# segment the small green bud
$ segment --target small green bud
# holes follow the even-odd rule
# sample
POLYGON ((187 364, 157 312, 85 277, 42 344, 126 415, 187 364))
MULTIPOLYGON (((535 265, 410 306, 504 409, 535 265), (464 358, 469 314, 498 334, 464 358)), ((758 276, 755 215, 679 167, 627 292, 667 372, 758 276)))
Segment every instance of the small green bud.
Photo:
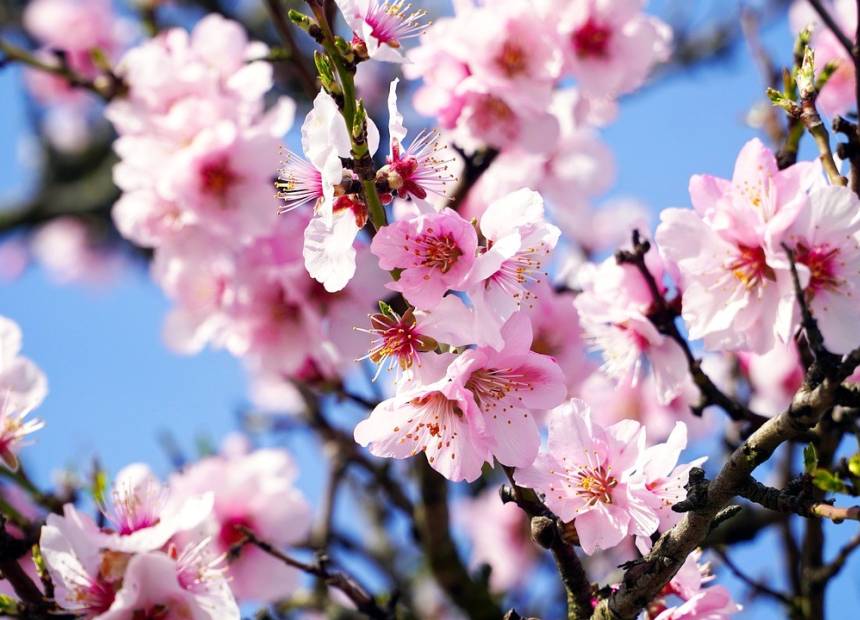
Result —
POLYGON ((813 48, 805 47, 802 65, 795 71, 795 78, 801 99, 804 99, 813 96, 815 92, 814 53, 813 48))
POLYGON ((804 471, 810 474, 814 472, 818 465, 818 459, 814 444, 808 444, 804 447, 803 454, 804 471))

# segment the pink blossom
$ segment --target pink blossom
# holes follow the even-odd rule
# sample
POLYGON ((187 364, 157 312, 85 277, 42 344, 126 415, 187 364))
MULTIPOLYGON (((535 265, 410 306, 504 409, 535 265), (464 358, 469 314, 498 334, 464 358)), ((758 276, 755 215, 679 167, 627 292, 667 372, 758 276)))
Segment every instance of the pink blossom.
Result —
MULTIPOLYGON (((810 194, 808 207, 802 210, 780 238, 791 250, 799 267, 808 273, 808 281, 804 288, 809 308, 816 319, 827 347, 833 352, 843 354, 848 352, 860 343, 860 328, 856 324, 856 300, 860 294, 860 199, 848 188, 834 186, 816 190, 810 194)), ((799 321, 799 311, 791 278, 783 276, 780 281, 783 290, 780 335, 785 340, 790 340, 799 321)))
POLYGON ((499 349, 504 345, 500 335, 503 324, 532 297, 527 287, 545 276, 544 266, 560 235, 559 229, 544 220, 543 198, 533 190, 521 189, 493 202, 487 208, 480 220, 481 233, 487 240, 487 247, 476 259, 465 286, 475 308, 480 344, 487 344, 499 349))
POLYGON ((455 521, 462 527, 472 544, 470 567, 474 570, 487 563, 491 568, 490 585, 494 591, 504 592, 524 582, 528 577, 536 562, 536 548, 530 538, 528 520, 524 512, 513 503, 502 503, 496 488, 489 488, 473 498, 463 499, 455 505, 455 521))
POLYGON ((73 283, 84 282, 94 284, 106 284, 117 277, 123 265, 120 255, 105 244, 96 241, 84 222, 79 219, 67 216, 51 220, 40 227, 31 238, 31 251, 34 258, 57 281, 63 283, 73 283))
POLYGON ((44 427, 44 422, 36 418, 24 421, 30 411, 30 407, 21 402, 9 392, 4 394, 0 393, 0 460, 10 470, 17 471, 19 464, 17 454, 21 447, 29 444, 25 440, 26 436, 35 432, 44 427))
POLYGON ((562 2, 556 3, 560 14, 558 25, 560 35, 564 37, 567 69, 587 93, 598 96, 616 96, 633 90, 642 84, 655 64, 666 60, 670 52, 671 30, 664 22, 640 12, 645 0, 588 0, 584 2, 572 3, 562 2))
POLYGON ((410 303, 421 309, 432 309, 442 298, 446 290, 462 287, 474 263, 477 246, 477 235, 471 224, 447 207, 438 213, 425 214, 390 224, 380 229, 372 241, 371 250, 379 259, 379 267, 384 270, 402 269, 398 279, 386 285, 389 289, 401 292, 410 303))
POLYGON ((0 397, 8 408, 12 411, 19 411, 30 410, 40 405, 47 394, 47 380, 44 374, 30 359, 20 356, 22 341, 22 335, 20 327, 10 319, 0 316, 0 397))
POLYGON ((487 347, 469 350, 458 356, 428 354, 423 357, 420 375, 401 382, 396 396, 383 402, 355 430, 355 440, 376 455, 394 458, 406 458, 425 452, 430 465, 450 480, 474 480, 480 475, 483 462, 492 463, 494 457, 505 465, 522 466, 531 462, 537 452, 540 440, 537 426, 530 412, 553 407, 564 399, 566 390, 560 369, 550 358, 530 351, 531 331, 527 318, 519 313, 511 319, 503 332, 505 347, 499 352, 487 347))
POLYGON ((549 356, 558 364, 562 371, 569 391, 573 394, 593 371, 596 365, 586 356, 586 347, 578 313, 574 305, 575 293, 568 291, 556 292, 546 280, 540 280, 531 289, 532 299, 524 309, 530 319, 534 335, 531 347, 532 351, 549 356))
POLYGON ((393 62, 404 62, 400 49, 404 40, 418 36, 424 27, 422 20, 427 12, 423 10, 411 11, 411 6, 395 0, 337 0, 337 4, 351 29, 357 41, 363 43, 370 58, 380 61, 393 62))
POLYGON ((727 620, 743 608, 733 601, 728 590, 722 586, 717 585, 702 590, 678 606, 666 609, 656 616, 655 620, 727 620))
POLYGON ((677 422, 665 442, 648 447, 643 454, 641 466, 645 479, 645 487, 648 492, 643 499, 659 517, 661 530, 665 531, 674 526, 681 518, 682 514, 672 511, 671 506, 686 498, 687 493, 684 487, 688 482, 690 470, 694 467, 699 467, 705 462, 706 456, 688 463, 676 466, 681 453, 687 445, 687 426, 682 422, 677 422))
POLYGON ((637 422, 628 419, 606 428, 593 424, 589 407, 582 401, 575 399, 553 410, 548 417, 548 449, 540 453, 532 465, 515 471, 514 478, 518 484, 532 488, 545 495, 546 505, 565 522, 573 522, 583 550, 589 556, 599 549, 611 549, 629 535, 650 536, 658 527, 659 519, 648 501, 648 493, 639 464, 645 447, 645 432, 637 422))
POLYGON ((195 547, 187 548, 177 555, 159 552, 150 552, 133 556, 129 560, 122 579, 122 586, 116 593, 113 603, 107 611, 98 616, 99 620, 132 620, 162 613, 166 619, 192 618, 196 620, 238 620, 240 615, 238 606, 224 577, 220 559, 212 559, 205 548, 195 547))
POLYGON ((732 181, 698 174, 691 179, 690 190, 694 210, 668 209, 662 212, 656 238, 661 251, 680 270, 683 316, 691 339, 703 338, 706 347, 713 350, 747 350, 762 353, 772 348, 781 293, 777 279, 779 270, 785 271, 784 261, 775 261, 770 251, 771 241, 786 228, 807 203, 806 190, 814 185, 819 174, 817 167, 807 163, 796 164, 782 171, 778 170, 773 154, 759 140, 751 140, 739 153, 732 181))
POLYGON ((637 420, 646 430, 650 438, 657 440, 662 440, 669 436, 677 421, 684 421, 692 434, 702 435, 709 430, 707 415, 703 418, 693 417, 689 405, 698 403, 701 395, 691 379, 679 396, 664 404, 659 403, 653 375, 649 375, 635 385, 620 383, 599 371, 594 373, 583 382, 579 393, 584 400, 591 404, 595 421, 604 426, 626 419, 637 420))
POLYGON ((276 137, 257 130, 246 130, 228 121, 223 121, 209 129, 202 130, 190 145, 178 153, 173 163, 174 168, 160 184, 160 193, 165 199, 177 202, 190 211, 193 222, 202 221, 207 228, 222 234, 226 239, 234 242, 267 231, 276 217, 277 207, 272 189, 271 174, 278 166, 280 140, 276 137))
MULTIPOLYGON (((247 442, 240 441, 235 448, 199 461, 171 479, 171 487, 179 494, 189 497, 207 493, 214 494, 214 510, 195 532, 182 535, 180 539, 197 536, 210 537, 216 553, 227 553, 245 537, 241 528, 247 528, 268 542, 279 547, 296 543, 304 539, 309 530, 311 517, 310 506, 295 485, 298 471, 290 455, 279 449, 248 450, 247 442)), ((252 546, 245 546, 237 558, 230 561, 228 573, 232 590, 239 600, 265 602, 279 600, 292 594, 298 583, 298 572, 252 546)))
MULTIPOLYGON (((578 278, 583 290, 575 302, 586 335, 603 354, 605 372, 623 384, 634 385, 643 379, 647 368, 653 373, 658 401, 664 405, 682 393, 688 380, 687 362, 683 350, 673 339, 660 333, 648 317, 653 305, 653 295, 642 275, 634 265, 618 264, 614 257, 609 257, 598 265, 586 265, 580 270, 578 278)), ((650 254, 647 259, 649 269, 663 292, 663 270, 658 255, 650 254)))
POLYGON ((110 502, 100 506, 111 528, 98 533, 95 537, 99 547, 123 553, 139 553, 160 549, 179 532, 196 528, 211 512, 213 499, 210 493, 193 496, 182 496, 163 485, 144 464, 134 464, 126 467, 117 474, 110 495, 110 502))
POLYGON ((370 316, 370 329, 357 328, 358 330, 375 336, 366 357, 378 365, 377 377, 385 364, 390 371, 396 368, 402 372, 410 372, 414 365, 420 368, 423 358, 422 353, 434 351, 440 342, 453 346, 464 346, 474 343, 474 335, 469 328, 474 321, 474 312, 467 308, 462 300, 455 295, 447 295, 429 312, 409 308, 402 316, 388 307, 385 311, 370 316))
POLYGON ((753 392, 749 406, 758 413, 768 416, 774 416, 786 409, 803 380, 804 371, 795 342, 785 343, 777 342, 772 350, 760 355, 741 353, 739 355, 742 366, 746 373, 753 392))
POLYGON ((377 173, 377 177, 386 180, 392 191, 402 198, 411 197, 418 200, 424 200, 429 192, 438 196, 444 197, 448 185, 454 180, 448 170, 453 159, 443 159, 440 155, 446 146, 439 142, 438 132, 432 131, 419 133, 406 148, 403 144, 407 131, 403 124, 403 118, 397 108, 396 87, 400 79, 396 79, 391 82, 388 101, 390 149, 385 165, 377 173))

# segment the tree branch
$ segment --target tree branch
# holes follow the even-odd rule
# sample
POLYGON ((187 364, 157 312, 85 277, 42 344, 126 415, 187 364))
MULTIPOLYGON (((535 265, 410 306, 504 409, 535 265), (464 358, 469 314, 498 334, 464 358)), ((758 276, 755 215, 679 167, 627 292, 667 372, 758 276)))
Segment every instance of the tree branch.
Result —
POLYGON ((340 571, 331 572, 323 555, 315 563, 311 564, 292 558, 279 550, 269 543, 257 537, 253 531, 245 527, 239 527, 246 539, 236 545, 240 548, 246 544, 252 544, 271 556, 292 567, 321 579, 328 585, 341 591, 355 604, 359 611, 376 620, 389 620, 394 618, 393 612, 380 607, 373 598, 356 580, 345 573, 340 571))

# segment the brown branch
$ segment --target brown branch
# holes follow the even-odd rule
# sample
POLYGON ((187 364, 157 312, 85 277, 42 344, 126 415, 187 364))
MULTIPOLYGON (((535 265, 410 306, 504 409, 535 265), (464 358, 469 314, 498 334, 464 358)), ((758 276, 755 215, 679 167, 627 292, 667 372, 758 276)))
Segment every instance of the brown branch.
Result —
POLYGON ((778 446, 787 441, 807 433, 834 404, 834 396, 840 380, 838 371, 833 377, 826 377, 818 384, 806 380, 795 395, 788 409, 766 422, 749 436, 746 441, 734 450, 712 482, 708 484, 707 500, 704 506, 687 512, 678 524, 660 537, 649 554, 633 569, 626 571, 620 588, 598 606, 593 617, 600 620, 632 620, 655 597, 678 570, 688 556, 707 536, 714 518, 731 500, 749 479, 755 468, 769 459, 778 446))
POLYGON ((42 59, 28 51, 3 39, 0 39, 0 51, 3 55, 0 65, 10 62, 18 62, 37 70, 57 76, 65 80, 70 86, 90 91, 106 101, 110 100, 124 92, 125 86, 119 78, 111 72, 106 72, 93 79, 88 78, 78 73, 70 67, 62 56, 57 56, 57 62, 53 63, 42 59))
POLYGON ((819 570, 809 574, 810 579, 823 582, 831 579, 837 575, 844 566, 850 556, 856 549, 860 548, 860 533, 858 533, 847 543, 841 548, 834 559, 828 564, 819 568, 819 570))
POLYGON ((752 578, 748 575, 730 558, 725 550, 721 548, 715 548, 714 551, 720 558, 723 564, 740 580, 756 593, 765 595, 778 601, 787 607, 794 608, 795 604, 789 597, 765 584, 752 578))
POLYGON ((575 529, 570 533, 565 526, 540 499, 533 490, 516 485, 513 478, 513 468, 503 467, 505 472, 511 483, 511 487, 502 487, 502 502, 512 501, 530 517, 530 529, 533 540, 542 547, 550 551, 556 564, 566 595, 569 620, 589 619, 593 611, 592 600, 593 587, 583 566, 573 547, 568 543, 572 533, 575 537, 575 529))
POLYGON ((415 515, 415 524, 422 548, 425 554, 435 581, 451 600, 471 618, 478 620, 496 620, 502 616, 502 612, 485 587, 472 579, 461 559, 450 533, 448 504, 447 481, 431 468, 425 458, 416 459, 415 467, 421 500, 415 515))
POLYGON ((324 556, 318 558, 316 562, 310 563, 303 562, 287 555, 269 543, 261 539, 251 530, 244 527, 240 527, 245 539, 236 546, 240 548, 246 544, 252 544, 271 556, 292 567, 321 579, 329 586, 340 590, 355 604, 359 611, 374 619, 381 620, 389 620, 394 618, 393 611, 381 608, 372 596, 352 577, 341 571, 331 571, 328 567, 324 556))

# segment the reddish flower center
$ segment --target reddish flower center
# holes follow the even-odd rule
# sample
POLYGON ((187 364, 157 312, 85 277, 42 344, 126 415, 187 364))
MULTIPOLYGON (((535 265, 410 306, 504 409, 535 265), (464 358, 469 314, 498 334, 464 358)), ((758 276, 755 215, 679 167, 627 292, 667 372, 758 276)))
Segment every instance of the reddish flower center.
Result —
POLYGON ((450 234, 436 235, 432 228, 428 228, 425 233, 419 236, 415 241, 414 254, 422 260, 420 265, 446 273, 455 265, 462 253, 456 242, 450 234))
POLYGON ((576 487, 575 494, 585 498, 588 505, 592 506, 599 502, 607 504, 612 504, 612 491, 618 484, 617 479, 611 475, 610 468, 603 465, 592 467, 580 467, 573 475, 573 480, 576 487))
POLYGON ((218 535, 218 540, 222 549, 228 550, 245 540, 245 534, 242 528, 253 529, 253 520, 249 517, 244 515, 240 515, 229 518, 222 522, 218 535))
POLYGON ((230 188, 238 179, 238 175, 235 174, 230 167, 227 156, 209 161, 200 168, 200 174, 202 191, 208 195, 220 198, 225 197, 230 188))
POLYGON ((508 40, 503 45, 499 53, 495 59, 495 63, 499 68, 508 78, 512 78, 521 75, 527 71, 528 65, 527 61, 528 57, 524 48, 518 43, 508 40))
POLYGON ((350 195, 344 195, 335 199, 333 206, 333 211, 336 212, 348 210, 352 212, 354 216, 357 228, 363 228, 367 221, 368 217, 368 210, 365 204, 360 200, 356 199, 350 195))
POLYGON ((593 18, 589 18, 585 23, 572 34, 572 43, 577 56, 581 58, 602 59, 608 57, 608 48, 612 33, 608 27, 600 23, 593 18))
POLYGON ((377 336, 368 355, 369 359, 377 364, 382 364, 387 358, 391 360, 389 370, 397 363, 403 371, 409 368, 418 360, 418 352, 434 350, 437 344, 433 339, 422 335, 418 332, 411 307, 402 317, 397 315, 391 316, 379 313, 370 316, 371 328, 368 332, 377 336))
POLYGON ((732 273, 747 289, 751 289, 761 285, 764 279, 775 280, 775 275, 771 267, 767 264, 764 249, 759 246, 752 247, 743 245, 739 245, 737 254, 734 259, 728 266, 732 273))
POLYGON ((831 248, 827 245, 810 248, 803 244, 798 244, 795 257, 798 262, 808 267, 810 274, 810 279, 806 290, 809 296, 813 296, 818 292, 825 289, 832 290, 838 288, 840 282, 836 272, 837 260, 839 253, 839 248, 831 248))
POLYGON ((525 375, 518 369, 510 369, 483 368, 473 372, 465 384, 466 389, 471 391, 477 404, 483 411, 495 407, 498 401, 502 401, 512 393, 523 390, 533 391, 534 387, 527 381, 525 375))

